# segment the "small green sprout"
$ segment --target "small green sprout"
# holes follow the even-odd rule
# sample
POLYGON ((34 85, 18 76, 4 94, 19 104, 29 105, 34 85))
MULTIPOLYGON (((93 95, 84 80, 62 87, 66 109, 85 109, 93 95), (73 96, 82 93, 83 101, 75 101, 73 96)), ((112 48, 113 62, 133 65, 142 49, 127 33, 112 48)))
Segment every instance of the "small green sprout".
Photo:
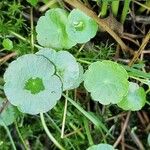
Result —
MULTIPOLYGON (((0 114, 0 125, 2 126, 6 126, 4 125, 9 126, 10 125, 15 121, 17 114, 16 108, 9 103, 7 103, 5 108, 4 108, 0 114)), ((1 109, 4 101, 0 96, 0 107, 1 109)))
POLYGON ((58 8, 53 8, 55 9, 51 9, 46 12, 45 16, 40 17, 37 23, 36 29, 37 35, 37 39, 39 44, 43 46, 48 48, 61 49, 68 49, 77 44, 76 43, 76 42, 69 38, 66 32, 66 25, 68 21, 68 14, 65 10, 58 8))
POLYGON ((62 91, 62 83, 60 79, 56 74, 55 76, 55 67, 49 60, 42 56, 40 56, 33 54, 28 54, 18 58, 18 59, 9 64, 9 66, 4 75, 4 78, 5 82, 4 89, 6 95, 11 104, 17 106, 19 110, 25 113, 31 114, 35 114, 47 112, 55 106, 57 102, 61 97, 62 91))
POLYGON ((131 82, 129 82, 129 91, 126 97, 123 98, 117 105, 123 109, 126 110, 136 111, 141 110, 144 105, 145 105, 146 101, 146 94, 143 88, 141 87, 139 87, 139 85, 135 83, 131 82))
POLYGON ((116 63, 111 61, 106 60, 101 62, 99 61, 96 62, 91 64, 88 69, 85 73, 84 80, 84 85, 87 90, 88 91, 90 92, 93 99, 93 100, 98 101, 102 104, 106 105, 111 104, 109 103, 115 104, 119 102, 123 99, 123 97, 127 95, 128 91, 129 84, 128 79, 128 75, 126 71, 123 67, 116 63))
POLYGON ((77 9, 75 9, 71 11, 68 17, 68 21, 66 27, 66 29, 70 39, 74 40, 77 43, 85 43, 89 41, 89 40, 95 36, 98 29, 98 26, 96 22, 91 18, 85 14, 81 11, 77 9))
POLYGON ((11 50, 13 47, 13 43, 10 39, 6 38, 7 39, 4 39, 2 43, 3 47, 7 50, 11 50))
POLYGON ((87 150, 116 150, 113 148, 114 147, 108 144, 97 144, 99 145, 94 145, 89 147, 87 150))
POLYGON ((62 51, 56 52, 55 50, 51 49, 41 49, 40 51, 35 54, 40 55, 42 55, 48 59, 55 65, 56 69, 56 74, 61 78, 63 85, 63 91, 72 89, 77 88, 82 81, 83 79, 83 70, 82 66, 78 63, 77 64, 76 60, 73 55, 66 51, 62 51))

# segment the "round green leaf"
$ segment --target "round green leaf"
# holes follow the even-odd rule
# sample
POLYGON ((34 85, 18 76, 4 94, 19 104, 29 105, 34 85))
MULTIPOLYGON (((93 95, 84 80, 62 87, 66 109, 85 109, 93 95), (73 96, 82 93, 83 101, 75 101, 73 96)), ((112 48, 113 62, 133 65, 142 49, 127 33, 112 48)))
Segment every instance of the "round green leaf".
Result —
POLYGON ((48 111, 54 107, 59 99, 60 99, 62 92, 62 83, 59 77, 55 75, 54 76, 55 71, 55 67, 54 66, 48 59, 41 56, 36 55, 32 54, 28 54, 20 57, 16 60, 11 63, 10 64, 4 75, 5 84, 4 86, 4 90, 7 97, 10 102, 11 103, 19 108, 22 112, 30 114, 34 114, 43 113, 48 111))
POLYGON ((113 148, 114 147, 108 144, 97 144, 99 145, 94 145, 89 147, 87 150, 116 150, 113 148))
POLYGON ((62 51, 56 52, 54 50, 50 49, 41 49, 40 51, 35 54, 40 55, 42 55, 51 61, 56 67, 56 74, 61 78, 63 85, 63 91, 71 89, 78 86, 73 84, 77 84, 77 82, 81 81, 80 72, 80 67, 76 61, 76 60, 73 55, 66 51, 62 51))
MULTIPOLYGON (((9 103, 7 104, 6 105, 6 106, 2 111, 0 114, 0 125, 2 126, 6 125, 6 126, 10 125, 15 121, 16 115, 16 111, 15 107, 14 107, 9 103)), ((2 108, 4 100, 1 98, 0 99, 0 108, 2 108)))
POLYGON ((71 11, 68 17, 68 21, 66 25, 66 29, 69 36, 69 37, 78 43, 85 43, 89 41, 89 40, 95 36, 98 29, 98 26, 96 22, 91 18, 85 14, 81 11, 77 9, 75 9, 71 11))
POLYGON ((73 40, 69 38, 66 32, 66 24, 68 21, 68 13, 64 10, 59 8, 55 8, 46 12, 45 16, 40 17, 37 23, 36 29, 37 35, 37 39, 39 44, 45 47, 59 49, 64 49, 62 48, 68 49, 77 44, 75 43, 77 42, 71 41, 73 40))
POLYGON ((8 39, 4 39, 2 43, 3 47, 7 50, 11 50, 13 47, 13 43, 10 39, 6 38, 8 39))
POLYGON ((102 104, 106 105, 111 103, 114 104, 115 104, 121 101, 123 97, 127 95, 129 83, 128 80, 128 75, 126 71, 123 67, 116 63, 111 61, 105 60, 101 62, 99 61, 96 62, 91 64, 88 69, 85 73, 84 80, 84 85, 86 89, 90 92, 93 99, 93 100, 98 101, 102 104))
POLYGON ((146 94, 143 88, 141 87, 139 87, 139 85, 135 83, 131 82, 129 82, 129 90, 127 96, 122 99, 117 105, 121 108, 125 110, 137 111, 138 110, 143 109, 141 108, 145 105, 146 101, 146 94))

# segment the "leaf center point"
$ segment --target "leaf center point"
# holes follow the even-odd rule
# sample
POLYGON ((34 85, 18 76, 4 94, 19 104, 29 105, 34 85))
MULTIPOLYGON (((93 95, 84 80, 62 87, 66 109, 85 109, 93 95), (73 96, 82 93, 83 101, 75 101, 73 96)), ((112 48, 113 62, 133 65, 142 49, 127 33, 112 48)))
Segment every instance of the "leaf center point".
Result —
POLYGON ((83 21, 79 21, 77 22, 73 22, 74 27, 76 30, 77 31, 82 31, 83 30, 85 26, 83 21))
POLYGON ((35 78, 31 78, 26 81, 24 88, 25 89, 31 92, 31 94, 37 94, 44 90, 45 88, 43 84, 43 82, 41 78, 37 77, 35 78))

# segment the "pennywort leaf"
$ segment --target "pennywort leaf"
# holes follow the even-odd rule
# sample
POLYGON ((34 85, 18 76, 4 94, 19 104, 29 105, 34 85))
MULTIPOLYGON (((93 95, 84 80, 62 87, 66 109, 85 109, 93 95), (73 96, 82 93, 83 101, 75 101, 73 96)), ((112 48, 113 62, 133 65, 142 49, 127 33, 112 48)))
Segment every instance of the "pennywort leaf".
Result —
MULTIPOLYGON (((9 103, 7 104, 6 105, 6 106, 2 111, 0 114, 0 125, 2 126, 6 125, 6 126, 10 125, 14 122, 17 115, 17 112, 15 107, 14 107, 9 103)), ((1 97, 0 100, 0 109, 2 106, 4 101, 1 97)))
POLYGON ((40 56, 33 54, 28 54, 18 58, 18 59, 9 64, 9 66, 4 75, 5 84, 4 86, 4 90, 7 97, 11 104, 17 106, 19 110, 25 113, 31 114, 35 114, 47 112, 55 106, 57 102, 60 98, 62 93, 62 83, 60 79, 56 74, 55 76, 55 67, 49 60, 42 56, 40 56), (17 74, 16 76, 13 74, 17 74))
POLYGON ((145 105, 146 101, 146 94, 143 88, 141 87, 139 87, 139 85, 135 83, 131 82, 129 84, 129 90, 127 96, 124 97, 117 105, 123 109, 126 110, 136 111, 139 110, 145 105))
POLYGON ((105 60, 101 62, 99 61, 96 62, 91 64, 88 69, 85 73, 84 78, 84 85, 87 90, 88 91, 90 92, 93 99, 93 100, 98 101, 102 104, 106 105, 111 103, 114 104, 118 103, 119 102, 123 99, 123 97, 127 95, 129 85, 128 80, 128 75, 126 71, 123 67, 116 63, 111 61, 105 60))
POLYGON ((89 41, 89 40, 95 36, 98 29, 98 26, 96 22, 91 18, 85 14, 81 11, 77 9, 75 9, 71 11, 68 17, 68 21, 66 25, 66 29, 68 34, 71 39, 78 43, 85 43, 89 41))
POLYGON ((114 147, 108 144, 97 144, 99 145, 94 145, 89 147, 87 150, 116 150, 113 148, 114 147))
POLYGON ((58 8, 53 8, 55 9, 51 9, 46 12, 45 16, 40 17, 37 23, 36 29, 37 35, 37 39, 39 44, 43 46, 48 48, 63 49, 68 49, 75 45, 77 43, 70 38, 69 38, 66 32, 66 25, 68 21, 68 14, 65 10, 58 8))
POLYGON ((35 54, 40 55, 42 55, 48 59, 55 65, 56 69, 56 74, 61 78, 63 85, 63 91, 72 89, 78 87, 81 82, 82 82, 83 76, 83 70, 82 66, 78 63, 77 62, 74 56, 70 53, 66 51, 62 51, 56 52, 55 50, 51 49, 41 49, 40 51, 35 54))

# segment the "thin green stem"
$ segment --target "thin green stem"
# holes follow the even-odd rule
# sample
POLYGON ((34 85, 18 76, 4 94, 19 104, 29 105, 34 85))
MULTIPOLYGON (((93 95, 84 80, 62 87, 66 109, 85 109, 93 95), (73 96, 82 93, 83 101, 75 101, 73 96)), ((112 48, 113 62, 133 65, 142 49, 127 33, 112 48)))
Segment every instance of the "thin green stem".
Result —
POLYGON ((46 116, 51 123, 52 125, 53 123, 53 125, 57 130, 57 132, 58 130, 60 134, 61 133, 61 129, 60 129, 58 125, 57 127, 57 125, 48 113, 45 113, 46 116))
POLYGON ((131 78, 141 82, 141 83, 145 84, 149 86, 150 85, 149 80, 143 79, 136 77, 132 76, 128 76, 131 78))
POLYGON ((150 79, 150 74, 144 72, 140 70, 130 67, 126 65, 122 65, 126 71, 128 71, 129 76, 134 76, 143 78, 147 78, 150 79))
POLYGON ((92 62, 86 61, 87 60, 77 59, 78 62, 90 65, 91 63, 92 65, 92 62))
POLYGON ((138 12, 141 13, 143 13, 141 12, 146 10, 146 9, 150 11, 150 0, 147 0, 146 4, 143 4, 139 2, 136 0, 132 0, 133 2, 141 6, 142 7, 144 8, 141 10, 139 8, 138 12), (143 9, 144 9, 144 10, 143 11, 143 9))
POLYGON ((84 121, 83 119, 84 123, 84 125, 86 133, 89 143, 90 146, 94 145, 94 144, 91 134, 89 127, 89 124, 87 123, 89 123, 87 119, 84 117, 84 121))
POLYGON ((46 124, 43 113, 40 113, 40 117, 41 119, 42 125, 47 135, 52 142, 61 150, 65 150, 66 149, 62 146, 61 146, 60 142, 59 144, 58 142, 53 136, 50 132, 46 124))
POLYGON ((10 33, 23 41, 27 42, 31 42, 29 41, 25 38, 19 34, 13 31, 9 31, 10 33))
MULTIPOLYGON (((45 114, 50 121, 59 133, 61 133, 61 130, 54 121, 48 113, 45 114)), ((72 143, 71 144, 70 139, 66 138, 65 137, 64 142, 66 140, 70 145, 73 150, 77 150, 76 149, 72 143)))
POLYGON ((146 101, 146 105, 147 103, 150 107, 150 102, 146 101))
POLYGON ((129 9, 129 7, 131 0, 125 0, 124 3, 124 5, 121 17, 121 22, 123 25, 126 19, 127 14, 129 9))
MULTIPOLYGON (((61 134, 61 138, 65 137, 64 136, 65 123, 66 119, 67 109, 67 105, 68 101, 66 97, 65 99, 65 102, 64 111, 62 125, 61 134)), ((66 91, 66 94, 68 98, 68 91, 66 91)))
POLYGON ((82 45, 78 51, 75 56, 76 56, 76 59, 77 57, 80 53, 84 47, 85 45, 86 44, 82 44, 82 45))
POLYGON ((44 5, 39 8, 39 11, 43 12, 47 10, 49 8, 53 8, 53 6, 59 1, 55 0, 51 0, 49 1, 44 5))
POLYGON ((0 119, 2 120, 3 124, 3 126, 5 129, 9 138, 12 145, 13 150, 17 150, 16 146, 15 145, 12 137, 8 127, 7 127, 5 123, 1 117, 0 115, 0 119))
POLYGON ((114 0, 116 1, 112 1, 111 7, 113 15, 116 17, 118 13, 119 6, 120 0, 114 0))
POLYGON ((25 142, 24 141, 22 136, 20 132, 16 121, 15 120, 15 124, 16 130, 21 141, 25 149, 25 150, 29 150, 29 149, 25 142))
POLYGON ((31 45, 31 50, 33 54, 34 52, 34 36, 33 31, 34 31, 33 18, 33 8, 31 8, 30 13, 30 19, 31 31, 30 30, 31 36, 31 43, 30 41, 31 45))
POLYGON ((146 90, 146 94, 148 94, 150 91, 150 86, 148 90, 146 90))
POLYGON ((102 4, 100 15, 101 17, 105 17, 107 13, 108 1, 103 1, 102 4))
MULTIPOLYGON (((101 133, 103 138, 102 138, 104 143, 107 143, 106 138, 102 130, 101 129, 101 133)), ((110 135, 109 131, 106 133, 110 135)), ((112 137, 112 136, 111 135, 111 137, 112 137)))
POLYGON ((140 13, 144 12, 146 9, 146 8, 142 6, 146 6, 146 7, 150 8, 150 0, 147 0, 144 5, 143 5, 139 8, 137 12, 140 13))
MULTIPOLYGON (((114 125, 109 129, 108 133, 105 134, 107 135, 104 135, 101 141, 102 142, 108 143, 106 141, 108 135, 112 133, 110 132, 114 129, 114 125)), ((115 137, 111 138, 114 139, 114 138, 115 137)))
MULTIPOLYGON (((10 30, 9 32, 13 35, 19 39, 21 39, 21 40, 26 42, 29 43, 30 43, 30 40, 28 40, 19 34, 15 32, 10 30)), ((43 48, 42 47, 36 44, 33 45, 37 48, 39 49, 43 48)))

